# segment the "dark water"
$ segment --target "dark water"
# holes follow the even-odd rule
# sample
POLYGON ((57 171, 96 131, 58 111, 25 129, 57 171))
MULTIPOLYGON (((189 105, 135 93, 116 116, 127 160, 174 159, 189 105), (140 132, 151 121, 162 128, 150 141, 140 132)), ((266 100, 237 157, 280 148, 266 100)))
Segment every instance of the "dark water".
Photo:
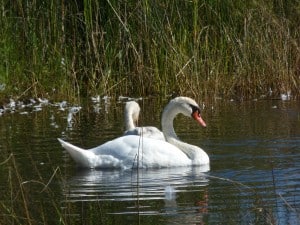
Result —
MULTIPOLYGON (((203 117, 209 126, 205 129, 200 127, 188 118, 180 117, 175 120, 175 129, 182 140, 202 147, 209 155, 211 159, 210 172, 205 168, 192 167, 131 171, 107 170, 79 170, 59 144, 56 137, 63 138, 72 143, 87 148, 94 147, 123 133, 123 103, 113 100, 108 104, 103 101, 99 104, 100 108, 89 100, 81 103, 82 109, 68 122, 69 104, 63 112, 58 105, 44 105, 41 110, 31 107, 17 110, 13 113, 6 112, 0 118, 0 199, 0 224, 300 224, 300 103, 296 101, 259 101, 239 102, 223 101, 204 104, 203 117)), ((140 124, 160 126, 159 120, 162 106, 166 102, 148 99, 139 102, 142 108, 140 124)))

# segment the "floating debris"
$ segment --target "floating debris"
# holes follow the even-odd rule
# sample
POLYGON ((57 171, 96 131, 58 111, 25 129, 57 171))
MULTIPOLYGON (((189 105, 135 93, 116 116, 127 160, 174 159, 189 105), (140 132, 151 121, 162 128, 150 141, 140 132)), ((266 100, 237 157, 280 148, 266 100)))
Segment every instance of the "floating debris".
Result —
POLYGON ((6 84, 2 83, 1 85, 0 83, 0 91, 4 91, 6 87, 6 84))
POLYGON ((30 113, 28 111, 24 111, 19 113, 21 115, 28 115, 30 113))
POLYGON ((56 124, 55 122, 55 118, 53 114, 50 116, 51 124, 49 125, 53 125, 52 126, 56 124))
POLYGON ((63 101, 58 104, 59 106, 59 110, 64 111, 65 111, 65 109, 67 106, 67 101, 63 101))
POLYGON ((74 106, 69 109, 69 113, 75 114, 76 113, 80 111, 82 107, 80 106, 74 106))
POLYGON ((64 68, 66 64, 65 62, 65 58, 63 56, 61 59, 61 64, 64 68))
POLYGON ((107 114, 109 110, 107 109, 109 109, 110 101, 111 97, 107 96, 105 96, 102 98, 104 101, 104 109, 107 114))
POLYGON ((43 104, 47 105, 49 102, 49 100, 48 99, 44 99, 38 98, 38 101, 42 104, 43 104))
POLYGON ((15 111, 16 106, 16 102, 11 98, 10 97, 10 101, 7 105, 7 108, 12 111, 15 111))
POLYGON ((287 91, 287 93, 284 93, 280 94, 280 97, 282 101, 286 101, 291 99, 291 91, 287 91))
POLYGON ((42 111, 42 107, 35 107, 33 111, 33 112, 37 112, 42 111))
POLYGON ((100 95, 98 95, 94 97, 91 97, 91 100, 95 103, 100 103, 101 100, 100 95))
POLYGON ((73 117, 73 113, 69 112, 67 118, 68 125, 69 124, 71 124, 73 117))
POLYGON ((118 101, 127 101, 129 97, 123 96, 119 96, 118 99, 118 101))
POLYGON ((4 112, 4 109, 2 108, 0 108, 0 116, 2 116, 4 112))
POLYGON ((100 111, 101 107, 99 103, 97 103, 97 104, 93 106, 94 112, 98 114, 100 113, 100 111))
POLYGON ((102 99, 103 99, 105 104, 109 104, 110 99, 112 98, 108 96, 104 96, 102 99))
POLYGON ((118 99, 118 101, 138 101, 143 100, 143 97, 136 98, 125 96, 119 96, 118 99))
POLYGON ((72 125, 73 115, 77 113, 81 110, 82 107, 80 106, 74 106, 70 108, 69 107, 69 112, 67 117, 68 127, 72 127, 72 125))

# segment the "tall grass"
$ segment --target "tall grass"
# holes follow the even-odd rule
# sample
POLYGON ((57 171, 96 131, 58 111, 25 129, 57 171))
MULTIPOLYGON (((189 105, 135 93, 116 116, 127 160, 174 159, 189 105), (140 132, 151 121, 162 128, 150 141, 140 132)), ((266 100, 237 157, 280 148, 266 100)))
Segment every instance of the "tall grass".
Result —
POLYGON ((113 0, 99 1, 86 0, 66 1, 1 0, 0 23, 1 27, 0 36, 0 83, 7 84, 5 94, 19 94, 31 86, 29 93, 37 95, 56 94, 76 97, 94 94, 125 95, 147 95, 168 94, 172 92, 201 96, 250 98, 271 94, 276 97, 279 93, 290 91, 295 95, 299 95, 300 36, 299 32, 300 10, 298 1, 293 0, 268 2, 264 1, 221 1, 217 0, 207 1, 196 0, 192 1, 117 1, 113 0))
MULTIPOLYGON (((0 204, 1 218, 0 220, 1 224, 46 224, 51 223, 49 214, 53 216, 52 219, 56 224, 58 220, 61 224, 65 224, 65 218, 64 218, 60 208, 60 203, 53 198, 54 193, 52 191, 48 186, 54 176, 58 177, 56 173, 59 173, 59 168, 55 169, 53 174, 48 183, 44 183, 42 176, 39 180, 26 180, 26 179, 17 162, 14 155, 10 154, 6 160, 0 164, 3 170, 3 178, 7 176, 7 180, 1 180, 7 188, 6 192, 3 192, 2 200, 0 204), (51 207, 48 206, 50 202, 51 207)), ((38 169, 36 172, 39 173, 38 169)))

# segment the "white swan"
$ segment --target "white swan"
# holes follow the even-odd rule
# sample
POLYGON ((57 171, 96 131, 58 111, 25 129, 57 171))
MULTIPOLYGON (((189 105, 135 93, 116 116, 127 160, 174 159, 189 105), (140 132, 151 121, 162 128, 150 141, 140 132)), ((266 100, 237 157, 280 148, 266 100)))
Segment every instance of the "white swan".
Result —
POLYGON ((138 103, 134 101, 128 101, 130 102, 126 102, 125 107, 124 114, 125 126, 126 132, 125 130, 124 135, 137 135, 150 138, 162 140, 165 140, 163 133, 157 128, 156 127, 148 126, 140 127, 136 127, 137 122, 138 122, 140 110, 140 107, 138 103))
POLYGON ((196 146, 185 143, 179 140, 173 128, 173 121, 176 115, 180 113, 186 116, 194 118, 199 123, 205 127, 206 125, 200 115, 200 109, 198 105, 193 99, 186 97, 177 97, 169 102, 169 103, 165 108, 162 115, 162 129, 167 141, 164 141, 141 137, 134 135, 123 136, 107 142, 97 147, 87 150, 82 149, 60 139, 58 139, 62 145, 67 151, 78 165, 82 167, 93 168, 116 168, 129 169, 135 167, 151 168, 170 167, 200 165, 209 165, 209 157, 202 149, 196 146))

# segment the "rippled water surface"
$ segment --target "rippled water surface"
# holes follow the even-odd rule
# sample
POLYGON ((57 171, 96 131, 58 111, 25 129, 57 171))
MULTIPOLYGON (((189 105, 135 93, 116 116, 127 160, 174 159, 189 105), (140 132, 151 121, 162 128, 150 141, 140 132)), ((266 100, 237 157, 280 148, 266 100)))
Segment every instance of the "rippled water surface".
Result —
MULTIPOLYGON (((0 224, 300 224, 300 103, 296 101, 260 101, 238 102, 231 101, 207 102, 199 102, 204 109, 202 115, 207 123, 206 129, 199 126, 190 119, 180 116, 175 121, 175 129, 179 137, 186 142, 202 147, 209 155, 211 159, 210 171, 208 167, 196 167, 125 171, 115 170, 83 170, 78 168, 59 144, 57 138, 62 138, 76 145, 87 148, 94 147, 123 133, 123 102, 111 99, 109 103, 102 101, 98 104, 88 100, 81 103, 81 110, 70 118, 69 111, 70 105, 64 106, 45 104, 40 110, 30 107, 18 109, 13 113, 7 112, 0 117, 0 200, 0 224)), ((154 99, 146 99, 139 102, 142 107, 140 125, 152 125, 160 127, 159 119, 162 107, 167 102, 154 99)))

